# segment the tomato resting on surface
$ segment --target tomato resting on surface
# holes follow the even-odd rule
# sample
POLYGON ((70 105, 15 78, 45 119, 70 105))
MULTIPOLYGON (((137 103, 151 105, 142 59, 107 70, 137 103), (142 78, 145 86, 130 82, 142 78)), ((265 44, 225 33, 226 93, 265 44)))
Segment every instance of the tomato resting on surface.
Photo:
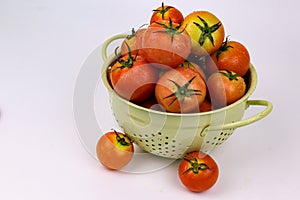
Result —
POLYGON ((134 152, 134 147, 131 141, 125 134, 116 131, 112 131, 106 133, 100 137, 97 144, 96 149, 97 156, 99 160, 103 165, 109 169, 116 170, 121 168, 128 164, 131 160, 134 152))
POLYGON ((217 181, 219 174, 219 169, 217 164, 211 156, 201 152, 195 151, 187 154, 181 162, 178 168, 178 175, 183 185, 188 189, 193 192, 202 192, 207 190, 214 186, 217 181))

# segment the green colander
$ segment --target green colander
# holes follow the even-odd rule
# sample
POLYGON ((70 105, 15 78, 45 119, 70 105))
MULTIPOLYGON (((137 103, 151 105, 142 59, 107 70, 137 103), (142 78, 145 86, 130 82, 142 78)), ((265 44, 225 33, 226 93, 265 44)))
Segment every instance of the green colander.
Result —
POLYGON ((185 155, 185 153, 192 151, 200 150, 207 153, 224 142, 231 136, 235 129, 255 122, 267 116, 272 110, 272 105, 269 101, 263 100, 248 100, 249 96, 254 92, 257 84, 257 74, 255 69, 252 64, 250 65, 248 81, 248 89, 245 95, 240 99, 232 104, 220 109, 207 112, 195 113, 188 113, 184 114, 163 112, 150 109, 137 105, 124 99, 117 94, 115 92, 111 86, 107 77, 107 72, 110 64, 116 60, 115 53, 108 57, 107 52, 108 46, 114 41, 126 37, 125 33, 109 38, 104 44, 102 50, 102 55, 104 62, 102 73, 102 79, 109 92, 110 102, 111 108, 117 122, 123 130, 133 141, 137 145, 142 149, 150 153, 160 156, 170 158, 179 158, 185 155), (244 112, 250 106, 264 106, 265 109, 253 116, 243 119, 244 112))

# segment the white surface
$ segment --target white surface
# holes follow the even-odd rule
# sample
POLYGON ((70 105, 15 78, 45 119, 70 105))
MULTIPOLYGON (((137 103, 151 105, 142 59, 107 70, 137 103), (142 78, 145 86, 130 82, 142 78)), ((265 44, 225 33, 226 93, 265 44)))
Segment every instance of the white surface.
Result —
MULTIPOLYGON (((147 22, 150 16, 151 10, 159 6, 162 1, 108 1, 34 0, 24 1, 12 0, 0 2, 0 108, 1 112, 0 125, 0 199, 13 200, 60 199, 87 200, 100 199, 104 197, 131 199, 162 199, 168 197, 175 199, 228 199, 232 200, 251 199, 296 199, 300 197, 299 186, 300 168, 299 153, 299 87, 300 83, 299 74, 299 21, 300 15, 298 1, 261 1, 257 0, 247 1, 230 0, 226 1, 205 1, 201 0, 179 1, 164 1, 178 7, 185 15, 194 10, 210 10, 220 18, 225 26, 227 35, 244 43, 248 48, 259 77, 257 88, 251 99, 269 99, 274 105, 274 110, 268 117, 249 126, 238 129, 228 141, 211 153, 220 166, 220 177, 214 188, 202 194, 196 194, 189 192, 181 185, 177 176, 177 162, 154 172, 137 174, 107 171, 86 151, 79 139, 73 114, 73 92, 77 77, 86 58, 109 37, 115 34, 126 32, 147 22)), ((248 111, 249 116, 257 111, 248 111)))

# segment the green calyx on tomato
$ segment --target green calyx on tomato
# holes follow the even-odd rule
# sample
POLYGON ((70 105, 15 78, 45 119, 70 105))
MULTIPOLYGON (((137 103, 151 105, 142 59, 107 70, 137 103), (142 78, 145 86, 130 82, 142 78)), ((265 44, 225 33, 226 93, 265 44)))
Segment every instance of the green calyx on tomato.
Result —
POLYGON ((219 60, 219 58, 220 54, 226 51, 230 48, 233 48, 233 46, 227 44, 228 42, 228 37, 230 36, 227 36, 225 40, 222 44, 220 48, 217 50, 216 55, 217 60, 219 60))
POLYGON ((138 32, 134 30, 136 29, 132 28, 131 32, 132 33, 128 35, 125 37, 129 40, 134 37, 135 37, 137 33, 138 32))
POLYGON ((202 47, 207 37, 211 42, 214 47, 214 38, 212 37, 212 33, 213 33, 219 29, 222 25, 221 21, 211 26, 209 26, 207 22, 202 18, 198 16, 197 16, 199 19, 203 24, 203 26, 196 22, 192 22, 201 30, 201 34, 199 39, 199 43, 202 47))
POLYGON ((116 67, 114 70, 127 68, 131 68, 133 65, 135 61, 138 54, 138 52, 137 52, 134 58, 132 55, 132 53, 128 44, 125 42, 126 45, 128 50, 128 57, 127 59, 123 59, 117 56, 117 51, 118 47, 115 50, 115 54, 117 57, 117 61, 120 63, 120 66, 116 67))
POLYGON ((195 158, 189 158, 191 159, 184 158, 184 160, 185 160, 190 164, 190 168, 188 168, 185 172, 184 170, 183 174, 189 173, 187 172, 191 171, 195 174, 197 174, 202 171, 209 169, 210 169, 208 165, 204 163, 198 162, 199 161, 195 158))
POLYGON ((116 139, 117 143, 121 145, 122 146, 129 146, 132 144, 128 142, 127 142, 124 136, 119 134, 117 131, 113 130, 116 135, 116 139))
POLYGON ((173 99, 169 104, 169 106, 173 104, 177 99, 180 99, 183 105, 185 98, 185 97, 189 97, 195 95, 201 95, 201 91, 199 90, 190 89, 188 88, 189 86, 196 77, 197 76, 193 76, 188 82, 182 86, 181 86, 177 83, 174 81, 170 79, 169 80, 176 86, 177 90, 171 94, 163 98, 165 99, 174 97, 173 98, 173 99))
POLYGON ((239 76, 241 75, 234 73, 231 71, 230 70, 226 70, 226 72, 222 71, 217 72, 227 77, 231 82, 233 80, 237 81, 239 76))
POLYGON ((165 30, 154 31, 157 32, 166 33, 170 35, 171 37, 171 41, 173 44, 174 37, 175 35, 179 35, 183 33, 185 29, 184 29, 180 31, 179 32, 179 27, 180 29, 181 25, 179 25, 175 27, 173 27, 173 23, 170 17, 169 20, 169 24, 159 23, 161 22, 154 22, 157 24, 162 26, 165 30))
POLYGON ((146 24, 141 25, 136 31, 134 28, 132 28, 131 33, 132 34, 127 35, 126 38, 127 39, 129 40, 136 36, 138 32, 142 27, 146 25, 146 24))
POLYGON ((160 14, 161 14, 162 18, 163 20, 166 12, 167 13, 171 8, 172 8, 174 7, 170 6, 165 7, 163 1, 162 4, 161 9, 155 9, 152 11, 160 14))

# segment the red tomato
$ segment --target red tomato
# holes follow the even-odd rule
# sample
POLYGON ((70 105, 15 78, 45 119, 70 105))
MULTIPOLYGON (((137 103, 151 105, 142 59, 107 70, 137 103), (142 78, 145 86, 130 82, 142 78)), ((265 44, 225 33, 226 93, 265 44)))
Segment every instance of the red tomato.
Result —
POLYGON ((142 43, 142 47, 145 57, 148 62, 156 64, 156 66, 163 69, 167 69, 174 68, 185 61, 191 52, 191 40, 187 32, 182 28, 178 25, 175 26, 173 22, 169 21, 167 25, 164 23, 156 23, 156 25, 152 25, 148 27, 143 36, 142 43))
POLYGON ((179 10, 174 7, 170 6, 165 6, 163 2, 162 4, 163 5, 157 8, 158 9, 153 10, 153 13, 150 20, 150 24, 164 20, 168 20, 170 19, 175 23, 180 24, 183 22, 184 18, 182 14, 179 10))
POLYGON ((217 164, 211 156, 207 154, 200 152, 195 151, 195 152, 188 153, 181 162, 178 168, 178 174, 181 181, 185 187, 191 191, 196 192, 202 192, 207 190, 211 188, 217 181, 219 174, 219 169, 217 164))
POLYGON ((227 70, 221 70, 221 71, 214 73, 208 78, 207 85, 209 92, 211 101, 213 106, 216 107, 222 107, 230 104, 233 103, 242 97, 243 97, 246 91, 246 85, 244 79, 239 75, 234 72, 227 70))
POLYGON ((134 151, 134 147, 130 139, 124 134, 116 131, 111 131, 113 132, 107 132, 106 134, 102 135, 98 142, 96 146, 96 150, 97 156, 100 162, 106 167, 110 169, 116 170, 121 168, 128 164, 131 160, 133 156, 134 151))
POLYGON ((212 56, 212 58, 219 70, 228 70, 233 71, 238 74, 242 76, 244 76, 247 72, 250 66, 250 55, 247 49, 244 45, 239 42, 235 41, 230 41, 226 38, 222 45, 212 56))
POLYGON ((186 16, 182 25, 191 37, 193 46, 193 53, 197 55, 202 55, 206 53, 211 54, 215 52, 222 44, 224 40, 225 36, 225 32, 224 27, 222 23, 215 15, 210 12, 206 11, 195 11, 186 16))
POLYGON ((151 96, 153 92, 156 82, 158 78, 158 74, 157 70, 143 59, 138 56, 134 57, 129 53, 128 55, 118 58, 116 63, 112 67, 110 71, 110 80, 113 87, 116 92, 122 97, 133 102, 137 103, 142 102, 151 96))
POLYGON ((165 110, 169 112, 182 113, 191 112, 199 106, 203 101, 206 95, 206 86, 204 81, 201 77, 199 73, 191 69, 183 67, 178 67, 180 68, 172 69, 164 73, 159 79, 156 85, 155 90, 155 95, 158 102, 165 110))

